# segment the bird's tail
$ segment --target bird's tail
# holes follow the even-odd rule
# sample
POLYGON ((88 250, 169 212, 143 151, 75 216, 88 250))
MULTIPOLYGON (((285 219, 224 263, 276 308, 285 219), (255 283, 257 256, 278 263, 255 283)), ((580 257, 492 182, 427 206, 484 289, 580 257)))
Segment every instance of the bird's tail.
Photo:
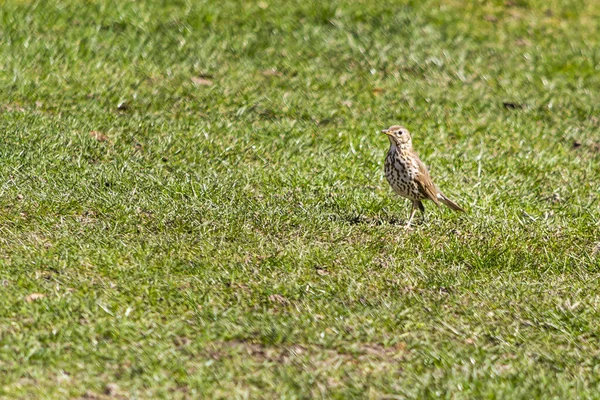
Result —
POLYGON ((455 211, 465 212, 466 211, 453 201, 448 198, 443 194, 442 193, 438 193, 437 198, 444 204, 451 209, 455 211))

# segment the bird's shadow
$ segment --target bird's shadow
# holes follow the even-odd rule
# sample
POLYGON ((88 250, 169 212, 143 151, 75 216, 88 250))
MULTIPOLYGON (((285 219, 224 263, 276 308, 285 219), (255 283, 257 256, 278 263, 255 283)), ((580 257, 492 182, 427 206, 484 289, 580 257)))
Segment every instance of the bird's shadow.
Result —
POLYGON ((395 217, 382 216, 352 215, 346 215, 344 216, 340 216, 341 220, 351 225, 360 225, 379 226, 384 225, 405 226, 408 220, 395 217))

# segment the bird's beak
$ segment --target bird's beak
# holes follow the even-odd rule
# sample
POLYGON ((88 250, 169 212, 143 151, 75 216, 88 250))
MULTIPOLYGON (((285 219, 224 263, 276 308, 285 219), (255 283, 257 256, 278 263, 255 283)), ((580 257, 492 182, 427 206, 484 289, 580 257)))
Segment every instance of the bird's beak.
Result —
POLYGON ((389 135, 390 134, 389 129, 385 129, 381 130, 381 132, 387 134, 385 135, 389 135))

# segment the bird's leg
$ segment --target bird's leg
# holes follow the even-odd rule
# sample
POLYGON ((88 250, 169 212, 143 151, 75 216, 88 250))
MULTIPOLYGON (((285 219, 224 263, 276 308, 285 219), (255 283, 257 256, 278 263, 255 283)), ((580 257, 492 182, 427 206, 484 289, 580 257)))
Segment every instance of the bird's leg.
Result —
POLYGON ((425 220, 425 208, 422 202, 423 201, 416 201, 416 202, 412 204, 415 204, 415 209, 418 208, 421 212, 421 221, 424 222, 425 220))
POLYGON ((417 208, 415 202, 413 201, 412 203, 411 212, 407 223, 405 227, 405 228, 409 228, 411 224, 413 218, 417 210, 417 208))

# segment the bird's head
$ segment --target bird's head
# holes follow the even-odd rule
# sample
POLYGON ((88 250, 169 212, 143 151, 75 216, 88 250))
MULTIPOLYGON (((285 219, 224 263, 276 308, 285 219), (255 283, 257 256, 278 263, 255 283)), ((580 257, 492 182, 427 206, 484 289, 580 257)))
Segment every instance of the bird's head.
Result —
POLYGON ((411 137, 409 132, 404 126, 394 125, 387 129, 383 129, 381 132, 389 136, 390 143, 398 146, 407 145, 412 145, 411 137))

